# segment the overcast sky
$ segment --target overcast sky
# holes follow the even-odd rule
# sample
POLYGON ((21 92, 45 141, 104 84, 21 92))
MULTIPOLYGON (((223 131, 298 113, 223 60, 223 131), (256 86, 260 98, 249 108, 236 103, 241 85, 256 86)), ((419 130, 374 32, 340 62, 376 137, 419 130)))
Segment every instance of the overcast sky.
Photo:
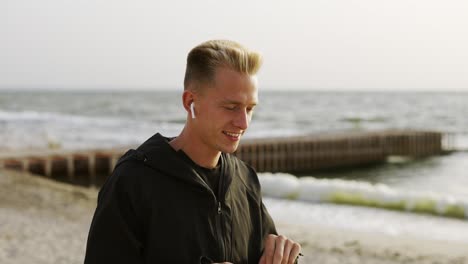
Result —
POLYGON ((0 89, 38 88, 77 89, 125 89, 129 88, 150 89, 181 89, 187 52, 194 46, 211 38, 233 39, 264 55, 264 64, 259 75, 260 86, 265 89, 352 90, 468 90, 468 1, 434 0, 323 0, 283 1, 261 0, 241 1, 199 0, 195 1, 45 0, 0 0, 0 89))

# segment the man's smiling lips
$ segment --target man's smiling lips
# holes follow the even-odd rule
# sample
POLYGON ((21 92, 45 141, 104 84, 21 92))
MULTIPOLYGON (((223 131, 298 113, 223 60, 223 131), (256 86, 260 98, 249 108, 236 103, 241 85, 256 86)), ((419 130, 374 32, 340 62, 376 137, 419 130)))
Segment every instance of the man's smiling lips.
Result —
POLYGON ((242 132, 238 133, 234 132, 223 131, 223 135, 224 134, 230 139, 234 141, 235 141, 239 140, 241 135, 243 134, 242 132))

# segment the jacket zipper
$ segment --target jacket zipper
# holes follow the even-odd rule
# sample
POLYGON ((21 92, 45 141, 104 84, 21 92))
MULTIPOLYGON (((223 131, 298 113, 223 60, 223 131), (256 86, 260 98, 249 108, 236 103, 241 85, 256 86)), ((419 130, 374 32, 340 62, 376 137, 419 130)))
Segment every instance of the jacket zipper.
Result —
POLYGON ((220 202, 216 200, 216 214, 215 218, 216 226, 216 236, 218 237, 218 241, 220 246, 219 248, 221 249, 221 258, 224 262, 226 257, 226 252, 225 245, 222 233, 221 227, 222 221, 221 222, 221 217, 223 213, 221 209, 221 202, 220 202))
MULTIPOLYGON (((223 186, 225 178, 225 160, 221 160, 221 171, 219 184, 218 189, 218 199, 219 199, 217 203, 217 221, 218 225, 217 228, 218 238, 220 242, 222 251, 222 260, 224 261, 228 261, 228 252, 226 246, 226 242, 223 237, 227 235, 228 234, 226 234, 223 222, 222 202, 224 199, 225 193, 223 192, 225 188, 223 186)), ((220 159, 223 159, 223 156, 221 154, 220 159)))
POLYGON ((224 159, 221 164, 222 167, 221 170, 220 180, 218 188, 218 197, 214 194, 214 190, 211 190, 211 188, 204 182, 202 182, 202 185, 211 192, 215 202, 216 212, 215 217, 216 231, 216 235, 220 245, 221 254, 221 258, 223 261, 227 261, 227 254, 226 243, 223 237, 225 233, 222 221, 222 205, 221 201, 218 201, 219 198, 224 197, 225 194, 223 192, 224 188, 223 183, 224 185, 223 177, 224 179, 224 159))
POLYGON ((222 215, 221 202, 218 201, 217 204, 216 226, 217 233, 219 244, 220 242, 221 256, 223 261, 227 260, 226 259, 226 253, 225 242, 223 238, 223 234, 221 224, 222 226, 222 215))

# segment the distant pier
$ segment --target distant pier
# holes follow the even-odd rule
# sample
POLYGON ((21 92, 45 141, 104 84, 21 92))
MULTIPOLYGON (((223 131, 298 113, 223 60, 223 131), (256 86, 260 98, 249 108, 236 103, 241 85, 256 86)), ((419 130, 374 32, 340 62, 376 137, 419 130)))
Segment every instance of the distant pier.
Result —
MULTIPOLYGON (((387 130, 376 132, 361 132, 324 135, 316 135, 279 138, 244 139, 235 154, 241 159, 252 166, 259 172, 308 172, 325 169, 356 166, 384 162, 391 156, 403 156, 420 157, 442 154, 449 144, 451 139, 446 137, 443 133, 427 131, 387 130)), ((61 150, 48 150, 36 152, 24 152, 0 153, 0 168, 13 169, 29 172, 62 181, 84 185, 101 185, 105 179, 112 171, 118 159, 128 148, 104 150, 81 150, 77 151, 61 150)))

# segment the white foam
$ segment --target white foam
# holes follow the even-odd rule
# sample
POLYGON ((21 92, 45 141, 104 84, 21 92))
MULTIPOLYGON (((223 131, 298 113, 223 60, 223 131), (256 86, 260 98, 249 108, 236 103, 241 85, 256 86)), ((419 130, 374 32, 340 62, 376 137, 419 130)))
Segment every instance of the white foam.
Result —
POLYGON ((270 214, 276 222, 286 223, 305 227, 309 225, 316 227, 325 226, 346 230, 352 230, 360 232, 381 233, 392 236, 400 236, 404 237, 411 236, 426 239, 445 241, 458 241, 464 243, 468 243, 468 221, 420 214, 409 214, 396 211, 384 210, 380 210, 376 208, 350 206, 322 203, 314 203, 265 197, 264 202, 270 214))
POLYGON ((388 208, 396 210, 404 210, 414 212, 421 212, 456 217, 463 217, 468 218, 468 200, 453 196, 440 194, 426 191, 422 192, 413 192, 391 188, 383 184, 374 184, 358 181, 352 181, 336 179, 319 179, 312 177, 306 177, 298 178, 293 175, 282 173, 273 174, 271 173, 260 173, 259 178, 262 185, 263 194, 270 197, 289 199, 296 199, 311 202, 317 202, 338 203, 388 208))
POLYGON ((281 198, 293 198, 297 197, 299 189, 299 182, 295 176, 288 174, 281 174, 279 173, 275 175, 267 174, 262 174, 261 181, 263 192, 269 194, 269 196, 281 198))

